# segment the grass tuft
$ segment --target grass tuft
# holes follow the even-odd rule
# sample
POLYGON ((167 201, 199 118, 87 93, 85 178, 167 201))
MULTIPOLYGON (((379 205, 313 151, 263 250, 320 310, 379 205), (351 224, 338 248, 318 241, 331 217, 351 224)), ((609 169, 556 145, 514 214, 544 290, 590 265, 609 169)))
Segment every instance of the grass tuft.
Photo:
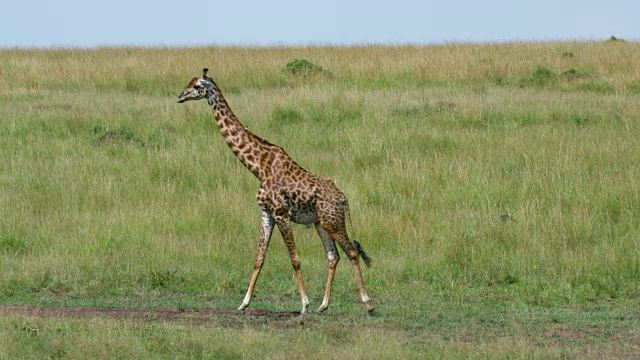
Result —
POLYGON ((290 107, 286 107, 278 105, 276 106, 271 115, 272 119, 280 124, 296 124, 304 122, 305 118, 303 114, 299 111, 294 108, 290 107))
POLYGON ((112 144, 130 145, 138 147, 144 147, 145 143, 138 137, 131 132, 127 130, 123 129, 116 129, 114 130, 109 130, 101 131, 99 135, 96 137, 95 142, 96 145, 114 145, 112 144))
POLYGON ((26 242, 22 239, 18 237, 11 235, 0 235, 0 253, 5 254, 16 256, 19 255, 24 255, 28 253, 28 246, 26 242))
POLYGON ((578 80, 583 79, 590 79, 592 78, 592 74, 588 71, 578 70, 574 68, 565 71, 560 74, 560 77, 570 81, 578 80))

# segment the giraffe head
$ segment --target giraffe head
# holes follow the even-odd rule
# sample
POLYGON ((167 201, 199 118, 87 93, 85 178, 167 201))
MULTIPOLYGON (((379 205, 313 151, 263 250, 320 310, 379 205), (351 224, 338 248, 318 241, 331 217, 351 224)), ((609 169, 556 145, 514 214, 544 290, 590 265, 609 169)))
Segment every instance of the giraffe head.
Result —
POLYGON ((180 103, 191 100, 199 100, 207 96, 207 89, 211 87, 212 83, 212 79, 207 76, 208 69, 204 67, 201 77, 194 77, 185 88, 178 98, 177 102, 180 103))

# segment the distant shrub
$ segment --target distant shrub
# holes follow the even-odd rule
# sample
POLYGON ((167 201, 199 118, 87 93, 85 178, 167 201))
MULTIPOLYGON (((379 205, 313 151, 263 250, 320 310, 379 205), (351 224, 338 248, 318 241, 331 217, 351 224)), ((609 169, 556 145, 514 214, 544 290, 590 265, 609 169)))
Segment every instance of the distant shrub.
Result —
POLYGON ((612 35, 607 41, 608 42, 624 42, 625 40, 612 35))
POLYGON ((573 68, 570 69, 560 74, 561 77, 568 80, 589 79, 592 77, 591 73, 573 68))
POLYGON ((574 53, 570 52, 564 52, 563 51, 562 56, 568 58, 572 58, 574 57, 574 53))
POLYGON ((536 84, 541 85, 543 85, 554 79, 556 77, 556 73, 552 70, 548 68, 543 66, 539 66, 531 75, 531 81, 536 84))
POLYGON ((528 78, 521 79, 521 85, 525 86, 529 85, 530 86, 543 86, 548 84, 556 80, 557 74, 551 69, 544 66, 538 66, 531 74, 528 78))
POLYGON ((296 59, 288 63, 287 63, 283 69, 283 72, 295 75, 305 75, 314 73, 318 73, 323 71, 322 67, 319 66, 312 63, 307 60, 303 59, 296 59))

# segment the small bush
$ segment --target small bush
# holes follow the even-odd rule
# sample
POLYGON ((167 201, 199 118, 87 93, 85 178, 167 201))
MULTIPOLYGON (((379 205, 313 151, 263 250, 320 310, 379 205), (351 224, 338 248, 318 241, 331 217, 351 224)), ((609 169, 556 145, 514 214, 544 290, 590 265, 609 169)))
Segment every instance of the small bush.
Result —
POLYGON ((538 68, 533 71, 529 79, 529 83, 533 85, 543 86, 555 80, 557 76, 554 71, 546 67, 542 66, 538 66, 538 68))
POLYGON ((587 79, 591 78, 592 76, 590 72, 574 69, 576 68, 572 68, 568 70, 563 72, 560 76, 565 79, 572 81, 572 80, 587 79))
POLYGON ((303 59, 295 59, 284 66, 283 72, 295 75, 305 75, 314 73, 318 73, 323 71, 322 67, 319 66, 312 63, 307 60, 303 59))

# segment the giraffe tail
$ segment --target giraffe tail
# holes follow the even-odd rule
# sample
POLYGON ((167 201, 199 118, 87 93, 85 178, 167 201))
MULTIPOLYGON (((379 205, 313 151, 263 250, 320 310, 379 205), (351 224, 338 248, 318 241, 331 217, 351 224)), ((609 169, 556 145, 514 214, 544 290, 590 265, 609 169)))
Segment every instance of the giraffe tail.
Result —
MULTIPOLYGON (((359 255, 362 259, 367 267, 371 267, 372 259, 366 254, 364 250, 360 244, 357 240, 353 240, 353 242, 359 254, 359 255)), ((349 206, 348 202, 345 198, 344 203, 344 208, 349 225, 351 231, 353 231, 353 226, 351 220, 349 206)))
POLYGON ((355 240, 353 241, 358 252, 360 256, 364 262, 367 267, 370 267, 371 265, 372 260, 364 251, 360 244, 357 240, 355 240))

